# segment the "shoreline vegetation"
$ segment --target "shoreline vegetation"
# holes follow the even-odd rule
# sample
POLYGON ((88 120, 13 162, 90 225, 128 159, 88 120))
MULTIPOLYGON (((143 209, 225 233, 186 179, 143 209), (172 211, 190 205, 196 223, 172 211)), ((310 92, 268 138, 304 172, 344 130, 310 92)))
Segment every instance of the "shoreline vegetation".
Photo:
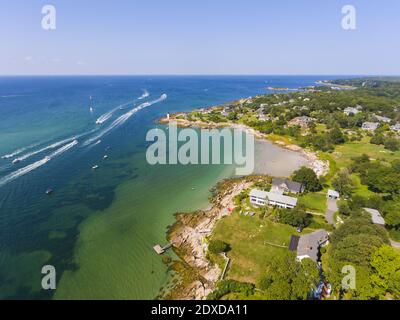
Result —
MULTIPOLYGON (((335 222, 333 226, 350 225, 358 219, 360 224, 369 223, 361 209, 355 205, 356 197, 368 197, 363 200, 385 195, 385 191, 370 191, 373 187, 367 186, 362 171, 352 168, 351 176, 346 171, 351 162, 353 167, 357 164, 356 157, 370 157, 371 161, 377 161, 371 157, 378 155, 386 156, 385 151, 377 146, 378 151, 367 148, 371 143, 371 132, 357 129, 357 124, 350 128, 339 129, 327 123, 319 112, 309 112, 311 108, 306 105, 315 95, 319 98, 332 92, 353 93, 360 89, 347 80, 316 82, 322 87, 314 87, 305 91, 267 95, 275 98, 274 107, 288 107, 288 103, 294 104, 296 99, 300 99, 303 106, 290 107, 303 110, 305 115, 289 120, 297 130, 295 135, 272 132, 264 132, 237 120, 246 117, 243 106, 252 104, 263 96, 250 97, 222 105, 192 111, 188 113, 175 113, 157 121, 165 125, 175 121, 179 128, 197 127, 207 129, 226 128, 239 129, 260 139, 266 139, 283 148, 300 153, 308 159, 309 165, 322 183, 321 191, 307 193, 298 198, 301 205, 311 217, 312 221, 300 233, 304 234, 321 229, 331 232, 335 229, 324 219, 326 207, 326 191, 330 188, 342 188, 344 202, 340 202, 334 216, 335 222), (336 140, 330 147, 312 142, 306 146, 304 142, 307 133, 313 135, 321 136, 327 132, 334 133, 336 140), (229 117, 234 109, 240 109, 240 117, 229 117), (354 217, 345 211, 350 208, 355 210, 354 217), (223 114, 222 118, 215 114, 223 114), (345 181, 338 181, 342 177, 345 181), (289 95, 301 95, 295 97, 289 95)), ((266 191, 273 177, 265 175, 254 175, 223 180, 214 187, 210 199, 211 207, 207 210, 176 214, 176 222, 167 230, 167 238, 179 259, 173 261, 169 256, 162 259, 175 275, 168 285, 169 289, 162 288, 157 299, 192 299, 199 300, 215 297, 230 299, 245 299, 249 297, 248 291, 252 291, 251 298, 263 299, 267 296, 258 295, 254 290, 255 282, 259 288, 258 278, 262 273, 257 262, 242 261, 236 252, 223 251, 216 254, 209 252, 210 241, 216 240, 222 242, 228 238, 234 243, 234 236, 224 233, 221 229, 227 228, 232 221, 221 227, 223 221, 233 220, 243 223, 251 235, 239 241, 247 241, 254 237, 260 237, 262 228, 277 228, 282 235, 275 238, 262 239, 262 247, 269 246, 273 252, 270 258, 282 255, 283 248, 287 248, 290 234, 296 234, 296 228, 280 223, 278 211, 253 209, 258 220, 250 220, 243 216, 243 208, 250 208, 246 191, 253 186, 262 185, 266 191), (227 268, 229 272, 232 267, 232 275, 228 281, 223 284, 224 289, 220 289, 221 276, 227 268), (225 289, 231 285, 241 287, 238 291, 225 289), (251 274, 244 272, 247 267, 251 274), (226 252, 233 258, 227 256, 226 252)), ((247 122, 254 123, 253 117, 259 118, 257 123, 280 122, 281 118, 271 118, 271 114, 264 111, 270 107, 266 102, 257 111, 246 118, 247 122)), ((332 244, 322 252, 321 262, 327 267, 327 274, 334 279, 332 269, 337 262, 333 259, 332 244)), ((383 245, 391 244, 396 249, 397 242, 389 239, 384 229, 374 225, 374 232, 379 234, 381 238, 374 241, 383 245)), ((334 288, 333 300, 351 298, 349 293, 334 288)), ((389 160, 400 160, 400 153, 393 149, 389 160)), ((397 240, 397 226, 390 233, 397 240)), ((239 226, 232 224, 234 228, 238 227, 237 234, 241 233, 239 226)), ((385 292, 385 296, 391 297, 394 293, 385 292)), ((369 113, 364 116, 365 121, 370 117, 369 113)), ((335 105, 332 100, 328 105, 335 105)), ((369 87, 361 90, 372 90, 369 87)), ((358 78, 354 84, 360 83, 358 78)), ((396 116, 392 122, 400 118, 396 116)), ((377 206, 367 203, 372 207, 377 206)), ((283 123, 277 125, 283 127, 283 123)), ((362 272, 366 272, 362 266, 362 272)))

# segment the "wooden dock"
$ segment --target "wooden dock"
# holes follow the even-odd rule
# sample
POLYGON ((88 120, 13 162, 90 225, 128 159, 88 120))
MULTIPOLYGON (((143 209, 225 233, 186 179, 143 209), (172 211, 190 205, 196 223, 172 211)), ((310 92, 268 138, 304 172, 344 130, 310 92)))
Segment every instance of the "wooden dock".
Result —
POLYGON ((166 246, 162 247, 162 246, 158 244, 159 245, 154 246, 153 248, 155 252, 159 255, 161 255, 165 253, 166 251, 172 247, 172 244, 167 244, 166 246))

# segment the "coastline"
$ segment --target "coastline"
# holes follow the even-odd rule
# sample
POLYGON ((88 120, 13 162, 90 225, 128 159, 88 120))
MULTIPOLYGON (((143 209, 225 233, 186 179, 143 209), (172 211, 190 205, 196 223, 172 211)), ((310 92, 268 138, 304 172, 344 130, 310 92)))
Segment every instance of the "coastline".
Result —
POLYGON ((161 118, 157 123, 167 125, 171 122, 176 122, 177 126, 181 128, 191 128, 189 127, 204 129, 217 129, 226 128, 237 129, 252 135, 257 139, 263 140, 267 140, 280 147, 291 151, 299 153, 306 158, 310 168, 314 170, 318 177, 322 176, 328 173, 329 169, 329 161, 319 159, 317 153, 305 149, 295 144, 289 144, 281 140, 271 139, 271 137, 243 124, 227 123, 229 122, 219 123, 212 123, 200 121, 191 121, 184 119, 179 119, 174 116, 179 115, 183 113, 181 113, 171 115, 168 119, 167 117, 161 118))
MULTIPOLYGON (((175 280, 172 291, 159 298, 163 299, 186 300, 203 300, 215 289, 215 285, 221 276, 222 270, 219 266, 208 259, 207 252, 207 238, 212 235, 216 223, 221 219, 229 215, 235 209, 234 198, 244 190, 248 188, 255 182, 269 176, 265 175, 251 175, 247 176, 220 181, 213 190, 213 194, 210 200, 211 206, 208 210, 185 213, 177 213, 175 223, 167 230, 167 241, 172 244, 172 249, 181 261, 174 261, 170 267, 177 273, 180 280, 175 280)), ((329 173, 329 162, 318 158, 318 154, 294 144, 288 144, 281 140, 271 139, 271 137, 243 124, 203 122, 199 120, 193 121, 177 118, 183 113, 177 113, 160 119, 157 123, 167 125, 174 121, 179 128, 189 128, 216 129, 227 128, 238 129, 252 135, 257 139, 267 140, 282 148, 299 153, 307 159, 310 168, 314 170, 319 177, 329 173)), ((213 107, 208 110, 211 110, 219 107, 213 107)))
POLYGON ((179 300, 204 300, 213 290, 222 273, 222 269, 216 264, 208 260, 207 253, 207 238, 211 235, 216 224, 219 220, 229 215, 234 210, 234 198, 244 190, 248 188, 255 182, 263 180, 266 176, 259 175, 257 176, 249 176, 238 178, 227 179, 219 182, 213 190, 213 194, 210 200, 211 206, 208 210, 185 213, 176 213, 176 221, 167 232, 167 240, 172 244, 172 248, 174 252, 182 261, 174 261, 171 268, 179 274, 180 280, 176 282, 173 291, 160 298, 179 300))

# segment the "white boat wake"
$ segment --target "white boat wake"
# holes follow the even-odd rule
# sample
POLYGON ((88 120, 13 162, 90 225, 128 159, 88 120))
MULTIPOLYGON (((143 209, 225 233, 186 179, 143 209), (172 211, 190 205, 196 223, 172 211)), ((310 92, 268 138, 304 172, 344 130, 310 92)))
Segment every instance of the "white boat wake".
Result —
POLYGON ((144 90, 144 92, 142 96, 134 100, 123 104, 118 106, 110 111, 102 115, 96 120, 96 124, 102 124, 112 117, 112 115, 118 110, 130 104, 135 102, 137 100, 142 100, 150 96, 149 92, 146 90, 144 90))
POLYGON ((117 127, 121 126, 123 124, 131 117, 136 113, 141 110, 155 104, 165 100, 166 98, 167 100, 167 96, 168 95, 164 94, 158 99, 154 100, 150 102, 146 102, 141 104, 137 107, 122 115, 113 122, 106 128, 97 135, 91 138, 84 142, 83 146, 87 146, 98 140, 106 134, 117 127))
POLYGON ((12 173, 0 179, 0 187, 1 187, 10 182, 22 176, 27 174, 32 171, 44 165, 50 161, 54 158, 62 154, 73 147, 78 144, 78 140, 75 140, 70 143, 62 147, 54 152, 50 155, 44 158, 29 165, 19 169, 12 173))
POLYGON ((68 143, 86 135, 88 135, 96 131, 97 131, 97 127, 96 129, 83 133, 79 135, 68 138, 54 143, 42 148, 38 150, 36 150, 26 154, 19 157, 14 160, 14 164, 25 160, 33 156, 37 155, 46 151, 51 150, 57 148, 62 145, 68 143))
POLYGON ((143 89, 144 92, 142 96, 138 98, 138 100, 142 100, 150 96, 149 92, 145 89, 144 91, 143 89))
POLYGON ((39 144, 33 144, 31 145, 26 147, 20 148, 16 150, 9 154, 4 155, 0 158, 5 159, 9 159, 14 157, 20 154, 29 149, 36 147, 39 144))

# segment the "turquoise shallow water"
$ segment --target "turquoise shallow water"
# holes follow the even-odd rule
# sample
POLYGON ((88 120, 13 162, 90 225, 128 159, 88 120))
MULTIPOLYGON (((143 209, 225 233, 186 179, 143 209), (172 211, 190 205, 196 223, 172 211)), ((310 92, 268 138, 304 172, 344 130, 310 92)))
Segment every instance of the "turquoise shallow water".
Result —
POLYGON ((1 77, 0 82, 0 156, 10 156, 0 159, 0 298, 46 299, 53 298, 78 298, 153 299, 169 276, 166 268, 152 250, 153 245, 165 242, 165 228, 173 222, 173 214, 177 211, 192 210, 207 206, 208 191, 218 180, 233 175, 233 166, 149 166, 145 159, 145 133, 155 126, 155 120, 169 112, 184 111, 266 92, 266 86, 283 86, 293 88, 314 84, 318 77, 57 77, 9 78, 1 77), (49 292, 40 289, 41 267, 45 264, 55 265, 57 272, 57 290, 49 292), (125 121, 113 122, 142 103, 157 99, 163 94, 167 94, 168 98, 136 113, 125 121), (116 110, 105 123, 96 126, 96 119, 112 110, 116 110), (55 190, 51 197, 44 194, 49 187, 55 190), (147 90, 150 95, 141 100, 136 100, 147 90), (23 159, 16 164, 10 163, 17 158, 23 159), (95 171, 90 168, 97 164, 100 168, 95 171), (84 144, 93 137, 91 145, 84 144), (107 130, 114 123, 112 130, 107 130))

